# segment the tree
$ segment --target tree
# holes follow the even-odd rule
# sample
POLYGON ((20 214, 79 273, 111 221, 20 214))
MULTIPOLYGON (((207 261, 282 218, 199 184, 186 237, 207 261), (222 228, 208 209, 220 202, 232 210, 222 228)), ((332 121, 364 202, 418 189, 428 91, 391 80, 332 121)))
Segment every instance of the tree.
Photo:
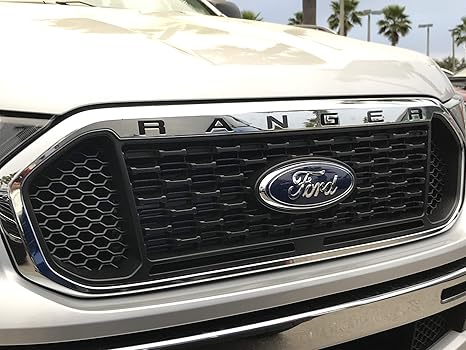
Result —
MULTIPOLYGON (((437 64, 442 68, 452 71, 454 70, 453 60, 451 56, 445 58, 440 60, 436 60, 437 64)), ((455 58, 455 64, 456 70, 460 70, 464 68, 466 68, 466 61, 464 57, 460 60, 459 60, 455 58)))
POLYGON ((298 25, 303 24, 303 12, 301 11, 294 13, 294 17, 289 18, 288 20, 288 24, 291 25, 298 25))
MULTIPOLYGON (((356 25, 362 25, 362 12, 357 10, 359 4, 359 0, 344 0, 345 15, 344 22, 344 35, 346 36, 351 29, 356 25)), ((340 22, 340 1, 344 1, 342 0, 338 1, 331 1, 331 7, 332 13, 328 19, 328 23, 330 28, 339 32, 340 22)))
POLYGON ((460 44, 466 43, 466 17, 463 17, 462 19, 462 23, 455 27, 453 34, 455 36, 455 40, 457 44, 458 45, 462 45, 460 44))
POLYGON ((379 27, 379 34, 382 34, 387 37, 390 42, 392 46, 396 46, 399 42, 401 36, 406 36, 410 32, 411 28, 411 20, 410 22, 409 17, 405 12, 406 8, 398 5, 389 5, 383 9, 384 19, 379 20, 377 23, 379 27))
POLYGON ((247 10, 243 10, 241 14, 243 19, 259 21, 262 21, 263 19, 264 18, 260 17, 261 13, 256 13, 252 11, 247 10))
POLYGON ((13 178, 14 174, 10 174, 12 175, 6 175, 2 177, 0 177, 0 185, 7 185, 13 178))

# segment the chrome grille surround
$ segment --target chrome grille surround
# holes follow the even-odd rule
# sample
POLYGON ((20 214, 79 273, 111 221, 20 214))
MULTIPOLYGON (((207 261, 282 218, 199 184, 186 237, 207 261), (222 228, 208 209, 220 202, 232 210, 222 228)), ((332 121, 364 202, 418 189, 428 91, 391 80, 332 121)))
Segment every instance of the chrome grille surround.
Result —
MULTIPOLYGON (((146 106, 119 106, 100 108, 92 108, 71 115, 51 129, 22 151, 0 170, 0 177, 12 177, 12 181, 0 185, 0 192, 7 193, 13 207, 22 237, 30 257, 29 263, 17 266, 20 273, 28 279, 58 291, 82 297, 124 294, 190 284, 277 269, 369 251, 406 243, 442 233, 454 224, 463 200, 462 190, 448 223, 434 229, 391 239, 301 256, 185 276, 114 287, 92 287, 80 284, 55 272, 45 259, 37 240, 29 214, 25 209, 22 186, 27 177, 40 165, 57 152, 81 136, 100 131, 109 131, 122 140, 130 140, 154 138, 201 136, 208 134, 254 133, 264 131, 273 131, 277 132, 315 128, 369 127, 376 123, 393 124, 416 123, 428 121, 435 115, 442 117, 454 130, 457 135, 461 149, 460 172, 464 173, 464 148, 461 131, 448 111, 437 100, 418 98, 391 99, 313 100, 198 104, 146 106), (340 126, 322 125, 322 115, 329 112, 340 114, 340 126), (384 122, 379 120, 369 123, 367 116, 370 110, 383 110, 385 114, 384 122), (417 118, 418 114, 409 114, 410 109, 422 111, 423 119, 417 118), (288 128, 283 128, 285 121, 287 115, 288 128), (141 121, 144 129, 141 133, 141 121)), ((463 187, 463 177, 459 186, 463 187)))

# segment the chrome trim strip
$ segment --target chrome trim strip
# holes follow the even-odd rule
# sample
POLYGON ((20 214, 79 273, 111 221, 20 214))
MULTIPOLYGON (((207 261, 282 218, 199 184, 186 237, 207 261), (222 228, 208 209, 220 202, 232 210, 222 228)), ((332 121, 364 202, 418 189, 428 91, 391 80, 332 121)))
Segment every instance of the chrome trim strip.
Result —
POLYGON ((441 302, 441 294, 444 289, 466 282, 466 267, 460 270, 430 281, 391 292, 324 308, 317 310, 237 327, 180 338, 124 347, 112 348, 112 350, 143 350, 160 349, 180 345, 185 345, 232 336, 237 337, 283 325, 300 323, 292 332, 309 335, 309 342, 305 344, 306 349, 315 350, 329 347, 380 332, 398 327, 441 312, 458 305, 466 301, 466 295, 447 304, 441 302))
MULTIPOLYGON (((429 120, 436 114, 442 115, 456 131, 459 140, 463 140, 462 134, 453 118, 439 101, 433 99, 402 98, 396 99, 319 100, 274 102, 224 103, 204 105, 148 106, 112 108, 89 110, 71 116, 47 132, 17 155, 0 170, 0 178, 4 177, 13 178, 8 184, 0 184, 0 192, 7 192, 15 212, 22 237, 30 256, 29 265, 17 265, 18 271, 26 278, 51 289, 75 296, 86 297, 119 295, 186 285, 267 271, 371 251, 411 242, 442 233, 449 229, 455 222, 463 201, 463 192, 451 218, 443 227, 391 239, 301 256, 254 264, 153 281, 108 287, 92 287, 75 282, 55 272, 45 259, 23 201, 22 186, 25 180, 39 165, 56 152, 80 136, 93 132, 105 130, 113 133, 121 139, 145 139, 153 137, 208 135, 207 129, 228 111, 229 115, 224 119, 231 130, 223 129, 215 131, 215 134, 270 132, 279 132, 293 130, 307 130, 311 128, 332 128, 336 126, 325 126, 320 123, 322 113, 340 113, 340 126, 351 127, 369 127, 374 123, 369 123, 366 114, 373 109, 388 108, 384 123, 417 123, 429 120), (140 135, 139 121, 151 123, 155 119, 164 122, 166 134, 160 135, 160 123, 154 124, 157 135, 140 135), (298 111, 293 123, 289 122, 288 128, 277 128, 276 122, 280 115, 294 113, 285 111, 298 111), (315 123, 309 123, 309 113, 316 116, 315 123), (269 122, 271 114, 276 121, 269 122), (301 114, 307 108, 305 116, 301 114), (416 113, 409 113, 413 108, 416 113), (284 112, 267 112, 271 110, 284 112)), ((464 145, 461 141, 462 149, 461 170, 464 174, 464 145)), ((460 178, 462 188, 464 178, 460 178)), ((225 124, 217 123, 221 128, 225 124)))

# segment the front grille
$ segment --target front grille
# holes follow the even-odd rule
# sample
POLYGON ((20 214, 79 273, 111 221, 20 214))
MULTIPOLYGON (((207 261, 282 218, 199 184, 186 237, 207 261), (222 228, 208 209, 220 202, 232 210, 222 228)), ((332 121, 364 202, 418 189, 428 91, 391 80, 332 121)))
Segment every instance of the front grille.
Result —
POLYGON ((85 141, 68 150, 66 154, 50 164, 45 171, 38 175, 31 186, 29 199, 33 208, 37 224, 40 230, 45 250, 56 264, 64 270, 82 278, 90 279, 122 277, 132 272, 136 263, 131 257, 130 242, 127 220, 124 214, 125 209, 122 202, 122 192, 115 175, 115 153, 112 142, 106 138, 99 138, 85 141))
POLYGON ((427 204, 428 204, 427 213, 432 214, 435 210, 441 203, 444 192, 445 181, 448 177, 448 170, 446 162, 443 160, 440 148, 434 143, 432 143, 431 148, 431 160, 430 179, 430 183, 428 195, 428 199, 427 204))
MULTIPOLYGON (((445 157, 444 141, 448 128, 442 123, 432 132, 430 123, 422 123, 342 129, 204 136, 191 138, 155 138, 144 140, 117 140, 109 134, 101 133, 77 141, 45 163, 28 178, 25 188, 26 206, 31 211, 41 246, 49 260, 64 274, 97 285, 112 285, 116 283, 139 282, 190 275, 220 269, 304 255, 411 234, 440 224, 449 212, 446 203, 451 203, 451 191, 457 181, 451 169, 455 169, 454 156, 445 157), (357 182, 353 193, 341 203, 321 211, 305 214, 276 213, 262 205, 256 196, 255 186, 258 178, 270 167, 287 160, 310 157, 328 158, 341 161, 354 170, 357 182)), ((453 153, 450 144, 447 153, 453 153)))
POLYGON ((428 126, 420 126, 391 130, 382 130, 376 134, 367 130, 307 134, 261 135, 227 138, 212 137, 204 140, 176 140, 126 144, 124 151, 148 256, 151 260, 253 244, 266 243, 300 237, 310 237, 301 253, 310 253, 323 250, 322 241, 334 231, 416 217, 423 215, 425 202, 428 137, 428 126), (342 203, 328 210, 309 214, 284 214, 271 211, 257 201, 254 188, 257 177, 273 164, 293 158, 310 156, 332 158, 344 162, 354 170, 357 178, 356 189, 352 195, 342 203))

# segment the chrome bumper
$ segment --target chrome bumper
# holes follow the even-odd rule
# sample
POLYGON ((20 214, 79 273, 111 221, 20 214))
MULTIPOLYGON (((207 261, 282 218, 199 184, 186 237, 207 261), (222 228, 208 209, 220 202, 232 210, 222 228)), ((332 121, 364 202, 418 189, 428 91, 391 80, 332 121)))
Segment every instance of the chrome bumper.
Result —
MULTIPOLYGON (((466 292, 463 285, 466 281, 466 267, 446 275, 426 282, 387 293, 345 303, 312 311, 245 325, 229 329, 215 330, 191 336, 126 347, 111 348, 115 350, 139 350, 160 349, 178 345, 184 345, 223 338, 244 336, 250 334, 263 332, 292 324, 300 324, 292 331, 299 336, 301 344, 306 344, 306 349, 320 349, 350 341, 404 325, 438 313, 466 302, 466 292)), ((460 333, 450 332, 434 346, 432 350, 448 349, 455 350, 466 349, 466 332, 460 333)))

